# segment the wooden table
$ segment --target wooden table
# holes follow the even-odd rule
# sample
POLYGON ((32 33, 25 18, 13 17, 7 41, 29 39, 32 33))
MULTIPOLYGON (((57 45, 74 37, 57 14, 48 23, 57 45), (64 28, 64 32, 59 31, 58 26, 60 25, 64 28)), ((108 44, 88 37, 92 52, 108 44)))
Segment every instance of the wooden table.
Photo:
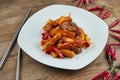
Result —
MULTIPOLYGON (((44 65, 36 61, 23 52, 22 53, 22 63, 21 67, 20 80, 89 80, 97 74, 107 69, 109 66, 105 57, 105 50, 103 50, 101 54, 90 64, 82 69, 74 71, 64 70, 51 67, 44 65)), ((78 1, 74 3, 72 3, 72 0, 62 0, 64 1, 58 0, 0 0, 0 59, 1 59, 9 44, 15 33, 19 27, 20 24, 26 11, 28 8, 32 8, 32 14, 41 9, 47 6, 54 4, 63 4, 75 6, 77 5, 78 1)), ((11 52, 7 58, 7 59, 2 68, 1 70, 0 68, 0 80, 15 80, 15 76, 17 59, 17 55, 18 45, 16 44, 11 52)), ((108 18, 104 20, 107 24, 109 24, 115 20, 116 18, 120 19, 120 0, 95 0, 95 3, 90 5, 88 8, 92 7, 94 5, 100 5, 100 6, 104 5, 107 7, 104 9, 108 10, 110 10, 112 11, 112 15, 108 18)), ((118 53, 117 56, 117 63, 119 63, 120 65, 120 52, 120 48, 117 48, 118 53)), ((109 36, 108 41, 108 43, 118 42, 120 42, 116 40, 109 36)), ((116 29, 120 29, 120 23, 119 25, 114 28, 116 29)), ((99 13, 97 12, 92 12, 97 15, 99 13)), ((86 9, 86 8, 83 4, 82 8, 86 9)), ((110 33, 112 33, 111 31, 110 33)), ((113 34, 115 34, 114 32, 113 34)))

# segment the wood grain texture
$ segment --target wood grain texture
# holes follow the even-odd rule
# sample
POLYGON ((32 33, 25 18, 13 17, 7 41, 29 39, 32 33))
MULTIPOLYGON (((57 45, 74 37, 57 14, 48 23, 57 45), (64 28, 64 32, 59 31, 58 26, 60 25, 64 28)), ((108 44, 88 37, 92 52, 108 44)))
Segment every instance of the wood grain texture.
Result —
MULTIPOLYGON (((90 64, 84 68, 79 70, 73 71, 59 69, 47 66, 40 63, 34 60, 26 54, 23 51, 22 54, 22 60, 20 80, 89 80, 97 74, 102 71, 107 69, 108 67, 107 60, 106 62, 105 55, 105 51, 103 50, 97 59, 96 59, 90 64)), ((72 0, 63 0, 65 1, 57 0, 0 0, 0 59, 1 59, 9 44, 15 33, 19 27, 20 24, 26 11, 28 8, 32 8, 32 14, 41 9, 47 6, 54 4, 64 4, 69 5, 76 6, 78 1, 74 3, 72 3, 72 0)), ((17 55, 18 45, 16 44, 11 52, 7 58, 6 62, 5 63, 0 71, 0 80, 15 80, 15 73, 16 69, 17 55)), ((110 10, 112 11, 112 15, 108 18, 104 20, 107 24, 109 24, 115 20, 116 18, 120 19, 120 0, 95 0, 95 3, 90 5, 88 8, 89 8, 95 5, 104 5, 106 6, 106 10, 110 10)), ((120 42, 116 40, 109 36, 108 41, 108 43, 118 42, 120 42)), ((120 64, 119 60, 120 62, 120 50, 118 47, 117 49, 117 53, 118 51, 117 57, 118 55, 117 63, 119 63, 120 64)), ((119 25, 114 28, 116 29, 120 29, 120 23, 119 25)), ((86 9, 86 8, 83 4, 82 8, 86 9)), ((97 15, 98 13, 96 12, 92 12, 97 15)), ((110 32, 111 33, 115 34, 116 33, 110 32)))

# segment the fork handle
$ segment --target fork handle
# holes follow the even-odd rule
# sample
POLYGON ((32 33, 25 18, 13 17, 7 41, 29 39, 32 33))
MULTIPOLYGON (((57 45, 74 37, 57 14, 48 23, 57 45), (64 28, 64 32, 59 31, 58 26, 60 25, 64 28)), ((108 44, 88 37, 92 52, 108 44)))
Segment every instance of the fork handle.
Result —
POLYGON ((21 54, 21 48, 19 46, 18 51, 18 57, 17 62, 16 75, 16 80, 19 80, 20 70, 20 66, 21 54))

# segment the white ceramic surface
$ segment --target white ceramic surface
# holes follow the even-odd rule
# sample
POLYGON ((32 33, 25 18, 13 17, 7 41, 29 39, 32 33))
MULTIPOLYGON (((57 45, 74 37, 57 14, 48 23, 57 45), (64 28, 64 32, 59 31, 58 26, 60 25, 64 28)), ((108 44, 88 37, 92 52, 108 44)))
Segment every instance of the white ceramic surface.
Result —
POLYGON ((34 59, 41 63, 46 64, 46 65, 58 68, 66 69, 71 70, 77 70, 82 68, 86 66, 91 63, 91 62, 97 58, 102 51, 103 50, 108 38, 108 28, 106 23, 98 17, 95 15, 83 9, 71 6, 63 5, 52 5, 40 10, 34 14, 34 15, 30 17, 24 25, 20 32, 19 36, 18 37, 18 43, 21 48, 30 56, 34 59), (42 50, 42 48, 40 45, 41 37, 41 33, 43 32, 42 28, 46 23, 48 19, 56 19, 63 15, 64 16, 68 16, 69 14, 70 13, 73 20, 78 26, 83 28, 85 32, 85 34, 86 32, 91 39, 92 43, 92 45, 88 48, 83 50, 81 54, 77 54, 74 58, 63 58, 65 59, 54 58, 50 55, 45 54, 42 50))

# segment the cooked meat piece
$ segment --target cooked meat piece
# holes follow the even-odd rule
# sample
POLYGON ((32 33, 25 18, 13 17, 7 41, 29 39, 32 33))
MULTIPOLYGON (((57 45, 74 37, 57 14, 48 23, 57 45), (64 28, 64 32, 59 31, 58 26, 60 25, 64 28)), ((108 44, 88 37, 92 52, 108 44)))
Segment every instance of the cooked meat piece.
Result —
POLYGON ((72 45, 70 45, 70 46, 75 53, 78 54, 76 53, 81 53, 82 52, 82 48, 79 48, 72 45))
POLYGON ((61 29, 66 30, 73 32, 75 32, 76 35, 79 35, 80 33, 80 29, 79 28, 75 23, 68 21, 69 22, 65 22, 61 25, 60 26, 61 29))
POLYGON ((81 53, 82 52, 82 48, 74 48, 75 53, 78 54, 76 53, 81 53))

